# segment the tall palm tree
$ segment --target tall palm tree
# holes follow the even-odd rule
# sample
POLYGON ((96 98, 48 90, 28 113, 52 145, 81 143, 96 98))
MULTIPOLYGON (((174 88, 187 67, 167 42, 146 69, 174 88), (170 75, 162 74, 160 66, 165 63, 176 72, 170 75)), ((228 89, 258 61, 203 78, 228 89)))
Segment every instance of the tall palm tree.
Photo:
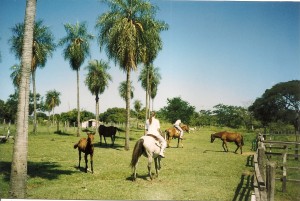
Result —
POLYGON ((96 103, 96 133, 98 133, 99 109, 99 95, 103 93, 104 92, 106 87, 108 87, 108 82, 112 80, 112 79, 111 75, 107 73, 107 70, 111 67, 109 67, 108 63, 101 60, 92 60, 92 62, 91 60, 86 68, 88 71, 88 73, 85 80, 85 83, 88 87, 91 93, 97 97, 95 99, 96 103))
POLYGON ((68 34, 59 41, 59 45, 65 47, 63 51, 64 57, 65 60, 69 60, 70 66, 72 70, 76 71, 77 75, 77 125, 77 136, 80 136, 80 117, 79 86, 79 74, 80 68, 84 61, 90 54, 90 43, 89 43, 94 37, 92 34, 88 33, 86 21, 81 23, 78 22, 74 25, 68 23, 64 25, 65 30, 68 34))
POLYGON ((24 37, 23 48, 21 60, 22 67, 21 70, 21 80, 20 85, 19 96, 18 108, 17 117, 17 129, 15 137, 14 145, 12 162, 11 166, 10 185, 10 190, 9 190, 11 198, 26 198, 27 168, 28 139, 28 121, 29 101, 30 75, 30 71, 32 60, 33 33, 36 9, 36 0, 27 0, 26 7, 24 25, 25 23, 24 37))
MULTIPOLYGON (((100 16, 97 21, 96 26, 99 30, 98 41, 101 48, 105 47, 109 58, 114 59, 116 63, 118 63, 121 69, 126 72, 126 82, 130 84, 130 74, 132 70, 136 70, 138 63, 142 62, 146 56, 144 56, 147 48, 147 43, 151 44, 148 37, 150 30, 154 30, 156 26, 163 24, 155 19, 156 8, 148 1, 138 0, 103 0, 109 6, 110 10, 100 16)), ((127 83, 126 96, 126 117, 125 150, 129 150, 129 129, 131 90, 131 85, 127 83)))
MULTIPOLYGON (((119 93, 120 97, 126 101, 127 93, 127 83, 128 82, 124 81, 120 83, 119 88, 119 93)), ((134 96, 134 92, 133 94, 134 88, 132 85, 132 81, 130 81, 130 91, 131 89, 130 94, 131 98, 135 97, 134 96)))
POLYGON ((46 107, 50 110, 48 111, 52 111, 53 119, 53 125, 54 123, 54 109, 55 107, 60 105, 61 101, 60 100, 60 92, 58 92, 55 90, 49 90, 51 91, 47 91, 46 95, 46 99, 45 101, 46 107))
MULTIPOLYGON (((36 133, 37 131, 37 122, 36 107, 37 109, 36 100, 36 85, 35 80, 37 67, 43 68, 45 65, 49 56, 52 56, 52 53, 55 49, 54 37, 50 30, 47 26, 43 25, 43 20, 38 20, 35 24, 34 28, 32 50, 32 58, 31 69, 33 89, 34 99, 34 123, 33 132, 36 133)), ((22 46, 24 38, 24 23, 18 23, 12 29, 13 35, 9 41, 11 44, 11 51, 15 53, 16 58, 20 59, 22 54, 22 46)))
MULTIPOLYGON (((149 105, 146 105, 146 108, 150 108, 150 98, 154 99, 156 95, 157 90, 157 86, 159 85, 161 78, 161 76, 159 72, 159 68, 158 67, 154 67, 153 64, 148 65, 150 66, 144 66, 144 68, 142 69, 138 79, 141 83, 142 88, 144 88, 146 92, 146 103, 149 105)), ((146 113, 146 118, 148 118, 147 115, 146 113)), ((148 111, 149 113, 149 110, 145 111, 147 112, 148 111)))

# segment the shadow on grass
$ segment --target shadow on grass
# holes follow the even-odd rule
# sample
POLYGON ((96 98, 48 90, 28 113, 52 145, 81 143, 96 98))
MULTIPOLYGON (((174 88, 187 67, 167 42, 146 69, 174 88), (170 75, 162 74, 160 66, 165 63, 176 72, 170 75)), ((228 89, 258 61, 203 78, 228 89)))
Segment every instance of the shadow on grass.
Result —
POLYGON ((222 151, 212 150, 204 150, 203 153, 211 152, 220 153, 231 153, 229 152, 222 151))
POLYGON ((58 130, 60 131, 55 131, 54 134, 57 134, 63 136, 74 136, 74 134, 63 132, 65 131, 58 130))
MULTIPOLYGON (((28 176, 33 178, 35 177, 39 177, 45 179, 51 180, 58 179, 60 175, 70 175, 74 173, 76 173, 76 171, 66 170, 62 170, 58 168, 61 167, 58 163, 48 162, 30 162, 29 160, 27 168, 28 170, 27 172, 28 176)), ((11 162, 1 162, 0 166, 1 172, 4 176, 4 180, 8 182, 10 180, 11 168, 11 162)))
POLYGON ((252 189, 253 191, 253 182, 254 176, 249 174, 242 174, 241 177, 240 183, 238 185, 236 189, 234 197, 232 201, 241 201, 246 200, 244 201, 250 200, 251 194, 252 189))

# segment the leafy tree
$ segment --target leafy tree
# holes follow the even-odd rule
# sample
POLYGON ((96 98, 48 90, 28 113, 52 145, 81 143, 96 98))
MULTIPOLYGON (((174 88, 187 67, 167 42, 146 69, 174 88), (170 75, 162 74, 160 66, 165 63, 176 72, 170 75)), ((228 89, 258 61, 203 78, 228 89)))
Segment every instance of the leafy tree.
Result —
MULTIPOLYGON (((32 58, 31 69, 33 89, 34 99, 34 124, 33 131, 35 134, 37 130, 36 119, 36 111, 37 107, 36 96, 36 84, 35 79, 36 71, 37 67, 43 68, 45 65, 49 56, 52 56, 52 53, 55 49, 54 37, 50 30, 48 26, 43 25, 43 20, 38 20, 34 26, 32 50, 32 58)), ((18 23, 12 29, 13 35, 9 41, 11 44, 11 51, 14 52, 17 59, 21 59, 23 49, 22 48, 23 43, 24 39, 24 30, 25 28, 24 23, 18 23)), ((15 83, 18 80, 14 80, 15 83)), ((15 78, 18 79, 18 77, 15 78)))
MULTIPOLYGON (((111 67, 109 67, 108 63, 105 62, 101 60, 100 61, 96 60, 91 60, 86 68, 87 70, 88 68, 88 73, 85 80, 85 83, 88 87, 91 93, 97 97, 95 98, 96 104, 96 128, 98 128, 99 114, 99 94, 102 94, 105 90, 106 87, 108 87, 108 82, 112 80, 111 74, 110 76, 107 72, 107 70, 111 67)), ((96 133, 98 133, 98 129, 96 129, 96 133)))
POLYGON ((246 125, 246 122, 245 122, 247 114, 247 109, 241 107, 224 105, 225 104, 219 104, 215 106, 214 107, 215 110, 213 112, 215 115, 217 123, 218 124, 221 126, 225 126, 233 128, 238 128, 246 125))
POLYGON ((176 97, 172 99, 167 99, 167 106, 163 107, 160 111, 164 118, 171 123, 174 123, 177 119, 181 119, 182 122, 188 124, 192 123, 190 122, 191 118, 195 111, 195 107, 190 105, 189 103, 183 100, 179 97, 176 97))
POLYGON ((131 95, 130 74, 132 70, 136 70, 138 63, 142 62, 143 58, 147 58, 145 53, 148 48, 147 44, 151 44, 151 41, 154 42, 150 32, 156 36, 160 34, 154 31, 158 29, 154 26, 162 24, 154 19, 156 10, 149 1, 137 0, 121 0, 117 1, 113 0, 106 0, 104 1, 109 7, 109 11, 99 16, 95 27, 99 29, 98 41, 101 47, 105 47, 109 58, 114 59, 116 63, 118 63, 121 69, 126 72, 126 80, 127 84, 126 97, 126 109, 127 113, 126 115, 125 150, 129 150, 130 103, 131 95))
POLYGON ((299 112, 300 104, 300 80, 293 80, 286 82, 282 82, 275 85, 270 89, 267 89, 261 97, 256 99, 254 103, 249 107, 249 111, 251 111, 256 119, 260 120, 265 127, 270 123, 279 121, 290 124, 294 125, 295 129, 299 131, 300 123, 300 110, 299 112))
POLYGON ((21 73, 21 79, 20 86, 23 90, 19 90, 19 97, 17 117, 17 129, 15 137, 13 153, 11 168, 10 181, 10 190, 9 190, 11 198, 26 198, 27 168, 28 139, 28 124, 29 90, 30 70, 32 62, 32 56, 34 24, 35 19, 36 7, 36 0, 27 0, 26 7, 24 24, 24 40, 22 48, 25 51, 22 51, 21 64, 22 64, 21 73))
POLYGON ((76 71, 77 75, 77 112, 78 110, 77 119, 78 124, 77 131, 77 136, 80 136, 80 107, 79 96, 80 98, 79 89, 79 74, 80 68, 84 61, 90 54, 90 46, 89 42, 95 37, 93 35, 88 33, 87 28, 87 26, 85 22, 81 23, 78 22, 74 25, 68 23, 64 25, 65 31, 67 32, 67 36, 66 36, 59 41, 59 45, 61 46, 65 46, 65 49, 63 50, 64 58, 65 60, 69 60, 70 65, 72 69, 72 70, 76 71))
POLYGON ((124 123, 126 122, 126 110, 123 108, 118 108, 114 107, 116 108, 110 108, 105 112, 100 115, 100 120, 104 122, 122 123, 124 123))

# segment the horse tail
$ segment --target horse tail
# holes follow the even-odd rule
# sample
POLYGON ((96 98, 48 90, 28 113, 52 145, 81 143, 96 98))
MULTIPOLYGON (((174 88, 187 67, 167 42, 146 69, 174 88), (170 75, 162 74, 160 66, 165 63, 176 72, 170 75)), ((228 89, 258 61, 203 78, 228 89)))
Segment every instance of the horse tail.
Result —
POLYGON ((74 149, 76 149, 78 147, 78 143, 74 144, 74 149))
POLYGON ((137 163, 139 158, 143 153, 144 149, 143 147, 144 139, 140 139, 136 142, 132 155, 132 159, 130 165, 133 169, 135 167, 137 163))
POLYGON ((244 142, 242 134, 241 137, 241 145, 244 146, 244 142))

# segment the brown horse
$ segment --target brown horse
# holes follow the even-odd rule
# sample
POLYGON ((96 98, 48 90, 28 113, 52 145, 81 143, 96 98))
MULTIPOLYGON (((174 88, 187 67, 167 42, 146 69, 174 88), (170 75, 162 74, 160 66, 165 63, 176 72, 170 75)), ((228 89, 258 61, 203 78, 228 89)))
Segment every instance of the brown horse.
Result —
MULTIPOLYGON (((174 127, 170 127, 172 128, 169 128, 165 130, 167 143, 167 147, 169 147, 171 139, 174 138, 178 138, 178 142, 177 147, 179 147, 179 145, 180 141, 183 149, 183 146, 182 139, 180 139, 180 131, 174 127)), ((185 131, 189 133, 189 126, 187 125, 182 124, 180 127, 181 127, 183 131, 185 131)))
POLYGON ((225 152, 228 152, 227 142, 235 142, 236 146, 237 144, 237 149, 235 150, 235 154, 240 147, 241 153, 242 155, 242 146, 244 145, 243 136, 240 134, 236 133, 232 133, 225 131, 222 132, 220 132, 213 134, 211 134, 211 143, 213 143, 215 139, 215 138, 219 138, 223 141, 222 146, 225 152))
POLYGON ((93 174, 93 159, 94 147, 93 145, 94 135, 90 133, 87 133, 88 137, 89 138, 81 138, 78 143, 74 144, 74 149, 78 148, 79 156, 79 163, 78 167, 80 170, 81 153, 81 152, 85 153, 84 157, 86 166, 85 167, 85 172, 87 172, 88 168, 88 161, 87 156, 90 155, 91 170, 93 174))
POLYGON ((112 142, 111 146, 113 147, 114 146, 115 136, 117 131, 122 131, 122 130, 116 127, 112 126, 107 126, 109 127, 102 125, 100 125, 98 129, 100 137, 100 146, 102 143, 102 135, 104 138, 105 143, 107 146, 106 137, 111 137, 111 142, 112 142))

